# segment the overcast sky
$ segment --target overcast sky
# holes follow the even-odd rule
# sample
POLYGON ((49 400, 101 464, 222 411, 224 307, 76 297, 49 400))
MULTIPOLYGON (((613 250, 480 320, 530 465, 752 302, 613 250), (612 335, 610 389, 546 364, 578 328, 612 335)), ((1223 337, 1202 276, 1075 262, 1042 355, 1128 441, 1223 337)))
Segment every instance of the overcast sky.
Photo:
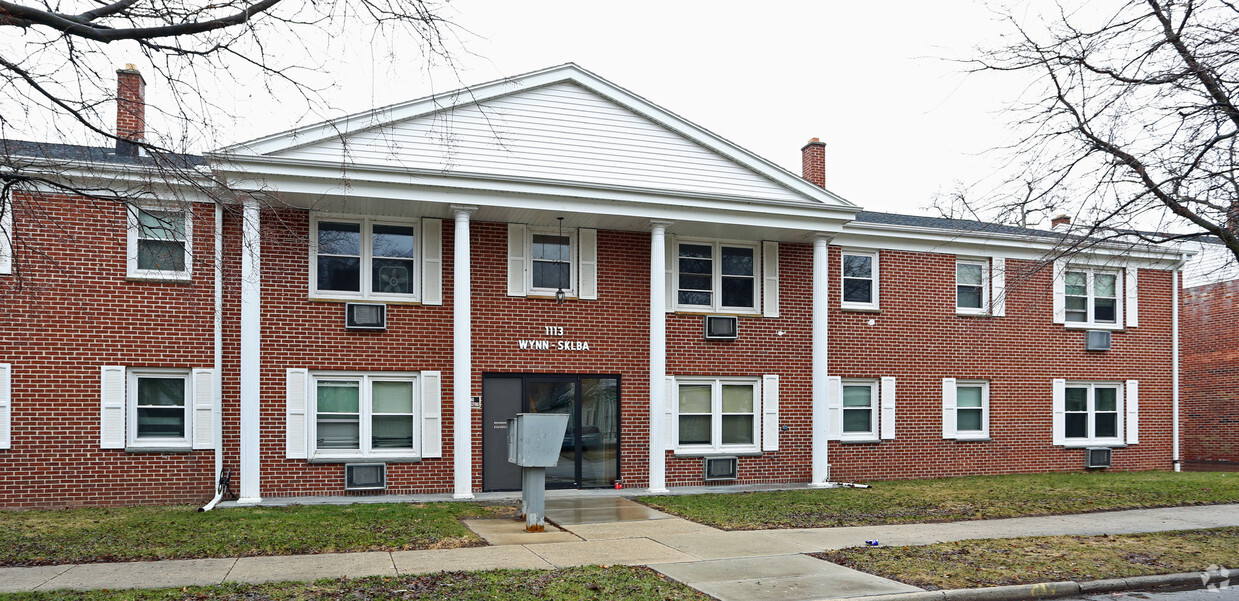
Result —
MULTIPOLYGON (((462 29, 454 53, 457 72, 427 67, 426 59, 410 41, 373 40, 362 34, 312 40, 312 35, 275 44, 282 63, 309 68, 296 76, 318 78, 326 109, 311 113, 297 109, 288 95, 270 95, 261 82, 233 73, 240 80, 194 87, 233 117, 215 119, 214 130, 189 142, 192 150, 204 151, 283 131, 297 126, 570 62, 575 63, 795 173, 800 173, 800 148, 813 136, 827 143, 827 188, 870 210, 922 213, 936 192, 950 190, 957 179, 970 185, 991 177, 1004 154, 985 152, 1008 141, 1004 109, 1016 100, 1023 86, 1015 79, 965 74, 978 46, 993 45, 1007 29, 983 2, 970 0, 898 1, 873 3, 814 0, 773 0, 763 3, 720 0, 589 2, 578 0, 451 0, 443 14, 462 29)), ((119 67, 142 57, 131 44, 108 45, 106 58, 119 67)), ((148 77, 148 102, 174 108, 166 82, 148 77)), ((149 110, 150 129, 172 131, 178 126, 149 110)), ((988 181, 975 188, 981 195, 996 182, 988 181)))

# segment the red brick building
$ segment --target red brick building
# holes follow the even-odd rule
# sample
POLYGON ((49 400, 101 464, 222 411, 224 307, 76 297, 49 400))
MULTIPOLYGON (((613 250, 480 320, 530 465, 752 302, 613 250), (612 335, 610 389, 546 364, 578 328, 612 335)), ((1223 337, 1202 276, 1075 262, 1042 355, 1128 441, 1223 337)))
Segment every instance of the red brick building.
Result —
POLYGON ((519 488, 518 469, 506 462, 506 418, 523 411, 570 413, 559 465, 547 474, 553 486, 665 488, 709 482, 804 482, 823 487, 834 481, 1084 469, 1086 448, 1109 448, 1115 469, 1171 469, 1174 465, 1174 293, 1181 256, 1173 251, 1095 246, 1090 252, 1059 256, 1063 234, 972 222, 869 212, 825 189, 822 144, 812 140, 804 149, 804 177, 792 174, 585 70, 569 65, 267 137, 178 162, 229 185, 224 202, 209 186, 149 186, 167 168, 144 154, 10 142, 34 169, 107 183, 145 182, 146 199, 126 204, 91 201, 40 185, 13 195, 0 256, 0 282, 8 324, 0 344, 0 508, 207 501, 224 472, 244 504, 282 496, 360 494, 368 491, 473 493, 519 488))
POLYGON ((1219 244, 1205 242, 1198 245, 1198 254, 1185 270, 1183 298, 1182 333, 1183 459, 1196 467, 1239 468, 1239 345, 1235 339, 1235 332, 1239 331, 1239 274, 1226 248, 1219 244))

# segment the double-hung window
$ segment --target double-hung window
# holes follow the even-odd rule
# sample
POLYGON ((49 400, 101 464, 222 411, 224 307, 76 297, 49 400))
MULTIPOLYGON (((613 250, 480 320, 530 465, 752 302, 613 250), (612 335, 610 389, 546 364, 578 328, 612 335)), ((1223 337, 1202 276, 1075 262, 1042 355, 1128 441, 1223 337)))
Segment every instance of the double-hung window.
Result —
POLYGON ((677 245, 676 261, 677 285, 676 303, 678 308, 690 310, 720 311, 750 313, 759 311, 758 254, 757 245, 710 242, 680 241, 677 245))
POLYGON ((879 290, 878 269, 878 254, 874 252, 845 251, 842 254, 841 274, 842 308, 847 309, 874 310, 879 308, 878 297, 879 290))
POLYGON ((312 279, 312 292, 315 296, 345 298, 366 298, 404 300, 416 300, 418 295, 417 228, 413 223, 384 222, 368 219, 321 218, 315 222, 312 279))
POLYGON ((956 312, 960 314, 986 314, 989 303, 989 285, 988 262, 980 260, 967 260, 961 259, 956 261, 956 312))
POLYGON ((989 383, 982 380, 958 380, 946 377, 943 381, 944 421, 944 438, 960 440, 989 440, 989 383))
POLYGON ((1065 321, 1070 324, 1082 324, 1090 326, 1116 326, 1121 323, 1121 315, 1122 281, 1117 271, 1070 267, 1063 274, 1063 286, 1065 321))
POLYGON ((531 230, 530 241, 530 262, 528 289, 531 295, 552 295, 561 289, 569 296, 575 296, 574 276, 575 236, 571 233, 561 235, 554 231, 543 231, 531 230))
POLYGON ((174 280, 188 280, 191 276, 191 253, 192 225, 191 212, 186 208, 160 208, 133 206, 128 208, 128 234, 127 277, 139 279, 174 280))
POLYGON ((128 374, 128 433, 127 448, 171 450, 190 449, 192 442, 192 406, 189 373, 184 370, 142 369, 129 369, 128 374))
POLYGON ((842 386, 841 429, 841 440, 878 440, 878 404, 877 383, 872 381, 854 381, 844 380, 842 386))
POLYGON ((342 458, 411 458, 417 455, 418 444, 416 380, 415 376, 323 374, 314 376, 310 407, 313 413, 311 423, 312 458, 323 459, 342 458))
POLYGON ((760 402, 759 385, 756 379, 735 378, 701 379, 697 378, 676 378, 677 408, 677 450, 689 452, 754 452, 758 450, 758 414, 760 402))
POLYGON ((1118 384, 1080 383, 1068 382, 1065 389, 1064 420, 1064 436, 1067 444, 1122 443, 1121 427, 1122 403, 1122 387, 1118 384))
POLYGON ((12 273, 13 245, 14 236, 13 227, 14 220, 12 215, 13 203, 8 199, 0 198, 0 275, 12 273))

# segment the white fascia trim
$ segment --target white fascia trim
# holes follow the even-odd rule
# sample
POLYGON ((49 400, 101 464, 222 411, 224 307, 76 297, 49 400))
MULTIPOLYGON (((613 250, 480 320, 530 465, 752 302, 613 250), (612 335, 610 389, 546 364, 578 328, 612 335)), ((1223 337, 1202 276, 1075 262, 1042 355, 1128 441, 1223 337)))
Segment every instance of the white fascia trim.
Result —
MULTIPOLYGON (((104 184, 111 187, 123 183, 134 183, 134 189, 124 191, 128 194, 141 194, 156 200, 170 191, 189 192, 183 199, 198 202, 214 202, 210 198, 197 192, 196 188, 217 188, 218 182, 208 177, 196 175, 189 178, 183 177, 193 172, 201 173, 198 169, 185 169, 174 178, 167 178, 168 170, 144 165, 131 165, 71 160, 59 160, 33 157, 20 157, 28 162, 27 167, 32 167, 31 172, 68 182, 82 188, 89 184, 104 184), (177 185, 168 185, 168 179, 172 180, 177 185)), ((63 189, 44 185, 36 185, 35 190, 65 193, 63 189)))
MULTIPOLYGON (((989 255, 1001 248, 1005 257, 1019 259, 1045 259, 1061 249, 1062 238, 1008 234, 967 232, 947 229, 851 222, 846 225, 843 232, 832 241, 833 245, 861 248, 884 249, 964 255, 970 256, 989 255)), ((1172 246, 1159 247, 1112 244, 1099 244, 1090 248, 1071 253, 1072 261, 1096 261, 1116 265, 1115 256, 1130 264, 1135 260, 1141 267, 1169 269, 1182 255, 1182 250, 1172 246)))
POLYGON ((277 179, 234 181, 233 185, 239 189, 276 190, 289 194, 304 194, 320 197, 336 193, 343 198, 387 199, 443 205, 447 202, 427 200, 449 194, 450 201, 486 208, 541 210, 632 217, 688 223, 692 222, 763 227, 813 233, 838 233, 857 211, 811 204, 741 199, 735 201, 663 191, 578 186, 503 180, 482 181, 474 178, 436 175, 418 176, 405 172, 381 171, 383 177, 367 180, 349 179, 347 188, 341 183, 338 166, 307 163, 297 166, 302 173, 277 176, 277 179))
POLYGON ((662 126, 723 156, 763 177, 818 203, 846 208, 860 207, 829 191, 819 187, 683 118, 576 65, 570 63, 511 78, 494 81, 435 96, 431 96, 292 130, 214 151, 213 155, 261 155, 300 147, 436 112, 450 111, 455 107, 482 103, 502 96, 563 82, 572 82, 648 118, 662 126))

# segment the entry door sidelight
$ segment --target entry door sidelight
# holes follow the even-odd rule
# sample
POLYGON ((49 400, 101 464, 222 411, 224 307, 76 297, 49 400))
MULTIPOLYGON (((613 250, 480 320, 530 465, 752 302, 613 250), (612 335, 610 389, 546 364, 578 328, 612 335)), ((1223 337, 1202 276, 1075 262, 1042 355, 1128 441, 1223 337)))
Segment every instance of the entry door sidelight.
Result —
POLYGON ((531 377, 526 382, 526 406, 531 413, 565 414, 569 415, 567 430, 562 443, 559 460, 556 466, 546 468, 546 483, 548 487, 561 488, 577 488, 580 484, 578 476, 577 427, 578 386, 576 378, 553 378, 531 377))

